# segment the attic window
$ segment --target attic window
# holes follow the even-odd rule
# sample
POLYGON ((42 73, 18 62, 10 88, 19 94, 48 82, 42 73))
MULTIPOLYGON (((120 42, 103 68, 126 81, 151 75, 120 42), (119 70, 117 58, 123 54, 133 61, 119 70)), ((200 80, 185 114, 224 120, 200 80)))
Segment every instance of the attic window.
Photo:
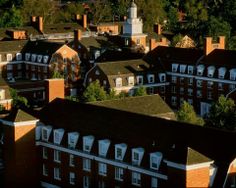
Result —
POLYGON ((214 66, 210 66, 206 69, 208 70, 208 77, 213 77, 215 71, 215 67, 214 66))
POLYGON ((64 129, 57 129, 55 130, 54 131, 54 143, 56 144, 60 144, 64 133, 64 129))
POLYGON ((188 66, 184 65, 180 65, 180 73, 185 73, 186 67, 188 66))
POLYGON ((188 66, 188 74, 193 74, 193 66, 188 66))
POLYGON ((123 143, 124 144, 116 144, 115 147, 115 159, 118 160, 123 160, 123 159, 125 155, 125 153, 127 149, 127 145, 123 143))
POLYGON ((236 80, 236 69, 231 69, 230 72, 230 80, 236 80))
POLYGON ((76 145, 78 141, 79 137, 79 133, 77 132, 70 132, 72 133, 68 133, 68 147, 71 148, 75 148, 76 145))
POLYGON ((142 159, 144 154, 144 149, 142 148, 135 148, 133 149, 132 150, 132 164, 135 165, 140 165, 142 159))
POLYGON ((83 151, 90 152, 92 147, 92 145, 94 141, 94 136, 84 136, 83 139, 83 151))
POLYGON ((205 66, 203 65, 198 65, 197 68, 197 74, 198 76, 202 76, 203 74, 203 73, 205 66))
POLYGON ((224 67, 222 67, 218 69, 218 78, 220 79, 224 79, 225 74, 226 72, 226 68, 224 67))
POLYGON ((50 126, 46 126, 48 127, 43 127, 42 130, 42 140, 47 142, 49 138, 50 134, 52 130, 52 127, 50 126))
POLYGON ((105 157, 106 157, 108 149, 109 149, 110 144, 110 140, 106 139, 104 140, 99 140, 98 143, 99 155, 105 157))
POLYGON ((162 159, 163 156, 162 153, 158 152, 154 152, 156 153, 151 153, 150 156, 150 168, 153 169, 158 170, 160 165, 160 163, 162 159))
POLYGON ((178 64, 172 64, 172 72, 177 72, 178 66, 178 64))

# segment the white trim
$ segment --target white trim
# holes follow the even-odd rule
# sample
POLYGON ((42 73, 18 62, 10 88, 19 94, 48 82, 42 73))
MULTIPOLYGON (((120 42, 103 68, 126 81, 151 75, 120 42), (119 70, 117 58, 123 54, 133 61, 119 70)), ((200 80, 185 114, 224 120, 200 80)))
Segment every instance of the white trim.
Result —
POLYGON ((128 86, 118 87, 114 87, 114 90, 119 91, 125 90, 136 89, 142 87, 147 87, 145 88, 152 87, 156 87, 169 85, 169 82, 162 82, 164 83, 159 83, 149 84, 134 86, 128 86))
POLYGON ((196 169, 210 166, 213 162, 214 164, 214 161, 207 162, 190 165, 187 165, 181 164, 166 160, 163 161, 168 164, 166 165, 168 166, 179 169, 184 170, 188 170, 186 171, 191 170, 192 170, 196 169))
POLYGON ((56 185, 51 184, 46 182, 40 181, 40 185, 45 188, 62 188, 56 185))
POLYGON ((35 124, 40 121, 38 119, 36 120, 27 121, 17 122, 13 122, 0 119, 0 123, 1 122, 5 125, 18 127, 19 126, 27 126, 35 124))
POLYGON ((8 61, 4 62, 1 62, 2 65, 3 63, 6 64, 22 64, 23 63, 33 65, 44 66, 49 67, 49 64, 38 63, 34 62, 26 61, 8 61))
POLYGON ((57 150, 77 156, 88 159, 94 160, 98 162, 100 162, 118 167, 131 170, 154 177, 156 177, 162 179, 167 180, 167 176, 150 170, 148 170, 141 168, 135 167, 126 163, 124 163, 110 159, 108 159, 100 157, 77 150, 73 150, 60 146, 54 145, 50 143, 40 142, 42 141, 37 141, 36 144, 36 146, 42 146, 57 150))

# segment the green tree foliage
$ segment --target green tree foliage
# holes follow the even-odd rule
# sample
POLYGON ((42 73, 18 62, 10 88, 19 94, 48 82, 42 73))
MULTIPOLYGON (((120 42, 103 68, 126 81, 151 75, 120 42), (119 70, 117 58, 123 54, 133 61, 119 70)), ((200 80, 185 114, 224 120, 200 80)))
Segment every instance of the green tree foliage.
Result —
POLYGON ((204 122, 202 118, 198 117, 194 110, 192 105, 191 105, 185 101, 184 101, 179 110, 176 114, 178 122, 179 121, 193 124, 202 125, 204 124, 204 122))
POLYGON ((231 99, 227 99, 226 97, 222 96, 220 96, 218 100, 218 101, 213 104, 207 117, 206 124, 208 126, 218 128, 231 130, 235 130, 236 128, 236 106, 233 100, 231 99))
POLYGON ((180 34, 178 34, 174 36, 172 40, 171 45, 173 47, 175 47, 177 43, 181 41, 183 38, 184 37, 180 34))
POLYGON ((147 95, 146 88, 141 86, 140 88, 139 86, 139 88, 135 90, 134 95, 135 96, 143 96, 147 95))
POLYGON ((107 99, 107 95, 106 92, 102 86, 101 88, 99 81, 97 80, 94 82, 90 83, 88 87, 86 89, 83 94, 83 98, 85 102, 100 101, 107 99))
POLYGON ((54 79, 59 78, 64 78, 64 75, 58 71, 53 71, 52 76, 52 78, 56 78, 54 79))
POLYGON ((178 31, 180 30, 180 26, 178 20, 178 9, 172 6, 169 9, 167 16, 168 18, 167 29, 173 32, 178 31))
POLYGON ((8 11, 4 11, 2 15, 1 16, 0 23, 0 27, 15 27, 22 26, 23 24, 23 20, 19 9, 18 9, 13 5, 11 9, 8 11))
POLYGON ((16 90, 11 88, 10 89, 10 94, 13 101, 12 100, 12 105, 17 108, 22 107, 28 107, 28 100, 24 97, 18 95, 16 90))
POLYGON ((228 41, 228 49, 231 50, 236 50, 236 36, 232 36, 228 41))

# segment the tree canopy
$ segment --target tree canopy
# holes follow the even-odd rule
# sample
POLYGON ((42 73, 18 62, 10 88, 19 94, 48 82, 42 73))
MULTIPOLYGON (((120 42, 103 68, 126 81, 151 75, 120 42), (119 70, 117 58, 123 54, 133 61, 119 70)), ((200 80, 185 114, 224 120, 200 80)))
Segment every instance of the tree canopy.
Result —
POLYGON ((12 105, 17 108, 22 107, 28 107, 28 100, 24 97, 18 95, 16 90, 11 88, 10 89, 10 93, 12 100, 12 105))

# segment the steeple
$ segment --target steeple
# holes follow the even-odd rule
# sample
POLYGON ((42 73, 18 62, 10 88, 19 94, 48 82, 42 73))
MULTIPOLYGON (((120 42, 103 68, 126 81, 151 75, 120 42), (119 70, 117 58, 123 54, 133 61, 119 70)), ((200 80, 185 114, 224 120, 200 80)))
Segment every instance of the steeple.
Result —
POLYGON ((130 19, 134 19, 137 18, 137 6, 134 1, 135 0, 132 0, 131 3, 129 10, 129 17, 130 19))

